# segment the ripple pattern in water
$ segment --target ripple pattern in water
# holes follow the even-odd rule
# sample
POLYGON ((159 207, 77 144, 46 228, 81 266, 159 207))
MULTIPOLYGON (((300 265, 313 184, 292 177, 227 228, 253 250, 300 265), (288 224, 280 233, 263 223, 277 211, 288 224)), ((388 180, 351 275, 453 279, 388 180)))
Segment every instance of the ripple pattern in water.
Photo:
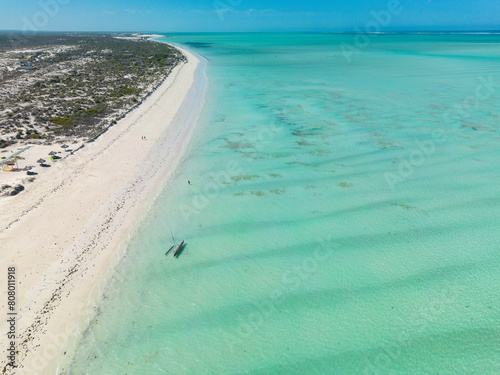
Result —
POLYGON ((208 91, 203 116, 186 159, 131 244, 127 254, 110 283, 98 314, 81 340, 70 374, 496 374, 500 373, 500 301, 498 293, 500 282, 500 100, 500 35, 378 35, 348 63, 341 50, 342 43, 353 43, 353 35, 301 34, 191 34, 167 39, 207 56, 208 91), (171 232, 188 243, 179 259, 163 256, 171 244, 171 232))

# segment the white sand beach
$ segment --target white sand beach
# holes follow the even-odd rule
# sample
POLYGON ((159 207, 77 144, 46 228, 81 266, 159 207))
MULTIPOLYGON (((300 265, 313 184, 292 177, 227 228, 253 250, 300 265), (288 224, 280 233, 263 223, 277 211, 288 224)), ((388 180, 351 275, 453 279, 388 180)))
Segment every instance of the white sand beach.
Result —
MULTIPOLYGON (((0 198, 0 262, 3 272, 0 283, 2 311, 7 312, 7 267, 14 266, 16 270, 16 344, 18 352, 16 362, 20 367, 14 370, 7 368, 6 374, 52 374, 59 373, 69 359, 79 334, 85 329, 95 310, 95 306, 107 278, 123 255, 128 240, 181 160, 195 126, 203 95, 203 85, 195 80, 204 64, 188 51, 182 50, 189 61, 177 67, 155 92, 139 106, 95 141, 87 144, 75 154, 52 163, 50 168, 37 168, 36 182, 26 184, 26 189, 17 196, 0 198)), ((26 159, 21 162, 34 164, 39 157, 55 146, 35 146, 22 155, 26 159)), ((0 350, 1 370, 5 368, 8 348, 3 339, 0 350)), ((1 320, 0 331, 7 332, 9 328, 6 318, 1 320)), ((0 172, 4 177, 9 172, 0 172)))

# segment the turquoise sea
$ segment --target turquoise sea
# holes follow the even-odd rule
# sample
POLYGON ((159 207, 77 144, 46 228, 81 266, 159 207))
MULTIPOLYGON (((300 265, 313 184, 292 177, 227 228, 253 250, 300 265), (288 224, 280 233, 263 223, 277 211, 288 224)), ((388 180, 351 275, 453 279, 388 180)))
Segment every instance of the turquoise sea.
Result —
POLYGON ((134 238, 107 289, 96 316, 81 339, 69 374, 482 374, 500 374, 500 35, 371 35, 368 45, 355 45, 355 35, 315 34, 181 34, 165 39, 206 57, 207 90, 205 104, 187 155, 134 238), (172 236, 188 245, 178 258, 163 255, 172 244, 172 236))

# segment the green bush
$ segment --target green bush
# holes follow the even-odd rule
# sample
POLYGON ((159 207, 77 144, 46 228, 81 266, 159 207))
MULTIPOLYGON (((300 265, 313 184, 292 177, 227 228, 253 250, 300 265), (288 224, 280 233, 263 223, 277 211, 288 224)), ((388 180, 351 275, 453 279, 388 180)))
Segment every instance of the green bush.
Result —
POLYGON ((49 120, 53 123, 57 125, 66 126, 71 126, 76 124, 75 119, 71 117, 53 117, 49 120))

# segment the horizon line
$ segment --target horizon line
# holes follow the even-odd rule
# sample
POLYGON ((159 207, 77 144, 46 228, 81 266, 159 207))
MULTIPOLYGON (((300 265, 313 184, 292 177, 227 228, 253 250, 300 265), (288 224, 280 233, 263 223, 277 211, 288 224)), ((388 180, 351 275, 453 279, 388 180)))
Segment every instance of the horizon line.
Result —
POLYGON ((336 31, 308 31, 304 30, 276 31, 121 31, 117 30, 111 31, 70 30, 42 30, 38 31, 11 29, 0 29, 0 33, 11 32, 36 35, 42 33, 94 33, 111 34, 115 33, 126 34, 133 34, 137 33, 142 34, 229 34, 276 33, 288 34, 292 33, 311 34, 373 34, 377 35, 384 34, 467 34, 489 33, 493 34, 500 33, 500 29, 466 30, 391 30, 376 32, 336 31))

